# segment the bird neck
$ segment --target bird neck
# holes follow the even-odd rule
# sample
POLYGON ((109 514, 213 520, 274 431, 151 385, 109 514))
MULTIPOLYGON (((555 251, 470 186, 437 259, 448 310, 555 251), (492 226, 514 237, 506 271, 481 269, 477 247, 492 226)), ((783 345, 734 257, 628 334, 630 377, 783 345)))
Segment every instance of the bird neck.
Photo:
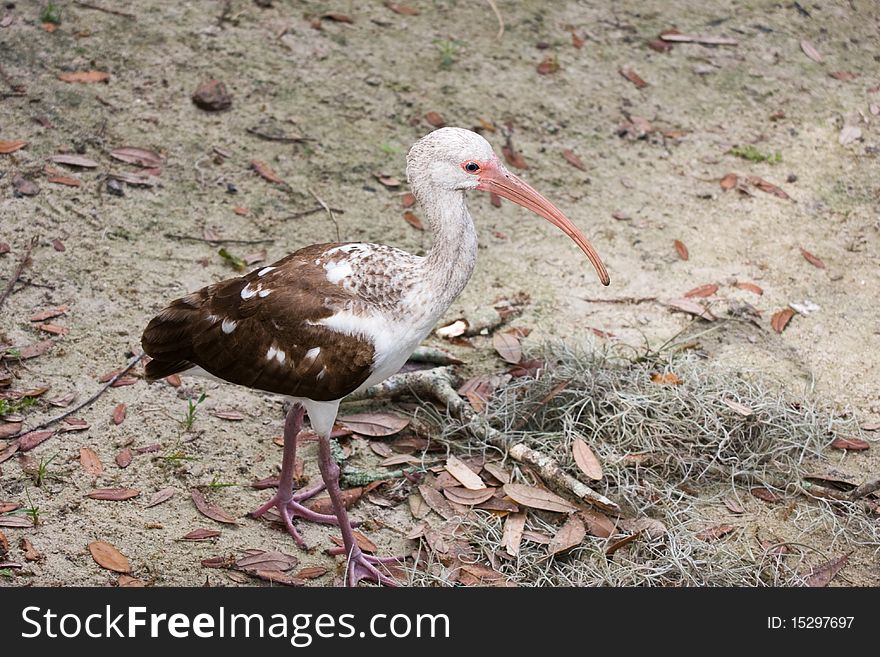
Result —
POLYGON ((432 247, 423 262, 423 271, 433 290, 431 304, 438 315, 443 313, 464 288, 473 272, 477 251, 477 237, 473 221, 466 205, 464 192, 432 189, 430 195, 421 195, 415 186, 413 190, 425 214, 432 232, 432 247))

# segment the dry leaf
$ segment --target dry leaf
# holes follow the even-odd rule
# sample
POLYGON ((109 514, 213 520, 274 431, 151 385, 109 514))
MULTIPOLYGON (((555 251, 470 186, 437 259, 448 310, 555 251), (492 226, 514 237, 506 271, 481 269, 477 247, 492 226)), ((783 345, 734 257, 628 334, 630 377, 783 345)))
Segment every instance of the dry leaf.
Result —
POLYGON ((251 168, 266 180, 274 184, 281 184, 284 182, 265 162, 258 160, 252 160, 250 163, 251 168))
POLYGON ((241 421, 245 419, 245 417, 241 412, 229 410, 217 410, 212 413, 212 415, 220 419, 231 421, 241 421))
POLYGON ((736 187, 738 182, 738 176, 734 173, 727 173, 720 181, 720 185, 722 189, 726 191, 736 187))
POLYGON ((87 447, 82 447, 80 450, 80 463, 83 470, 90 475, 99 476, 103 473, 103 467, 101 462, 95 451, 91 448, 87 447))
POLYGON ((122 588, 138 588, 145 587, 145 583, 136 578, 124 574, 119 577, 117 581, 117 585, 122 588))
POLYGON ((621 539, 611 544, 605 551, 606 556, 611 556, 617 551, 636 540, 641 534, 640 530, 621 539))
POLYGON ((579 170, 586 171, 587 169, 581 159, 570 149, 562 150, 562 155, 567 162, 579 170))
POLYGON ((571 33, 572 43, 573 47, 577 49, 581 49, 585 43, 585 40, 579 36, 573 31, 571 33))
MULTIPOLYGON (((307 503, 307 507, 311 510, 321 514, 330 515, 336 513, 329 495, 314 498, 307 503)), ((341 491, 343 506, 347 509, 356 503, 362 496, 364 492, 364 487, 355 487, 341 491)))
POLYGON ((812 60, 818 63, 823 63, 823 57, 810 41, 806 40, 801 40, 800 46, 805 55, 812 60))
POLYGON ((342 23, 353 24, 353 18, 345 14, 340 13, 336 12, 327 12, 322 14, 321 14, 320 18, 330 20, 336 22, 342 23))
POLYGON ((266 551, 255 549, 245 550, 244 555, 235 561, 235 567, 248 571, 253 570, 286 571, 291 569, 299 564, 299 559, 293 555, 289 555, 279 551, 266 551))
POLYGON ((123 147, 110 151, 110 156, 121 161, 147 168, 153 168, 160 167, 163 163, 162 157, 152 151, 135 147, 123 147))
POLYGON ((440 128, 445 127, 446 123, 442 116, 438 113, 434 111, 430 111, 425 114, 425 118, 428 123, 432 126, 436 128, 440 128))
POLYGON ((805 579, 805 583, 810 587, 826 587, 836 575, 846 564, 849 556, 845 554, 841 556, 833 559, 813 569, 810 574, 805 579))
POLYGON ((513 513, 507 516, 505 520, 502 537, 501 544, 509 555, 514 557, 518 555, 523 536, 526 519, 526 512, 513 513))
POLYGON ((401 203, 404 208, 410 208, 414 206, 416 202, 415 196, 411 193, 405 193, 401 198, 401 203))
POLYGON ((509 330, 504 332, 496 332, 493 336, 493 346, 502 359, 509 363, 516 364, 522 360, 522 351, 519 339, 509 330))
POLYGON ((450 501, 463 506, 475 506, 484 503, 494 496, 497 489, 486 487, 480 490, 474 490, 466 488, 462 486, 452 486, 443 489, 443 493, 450 501))
POLYGON ((674 309, 682 311, 708 321, 715 321, 715 317, 708 309, 696 302, 689 299, 684 298, 682 299, 675 299, 668 301, 666 305, 674 309))
POLYGON ((17 151, 26 146, 28 142, 23 140, 13 140, 9 141, 0 141, 0 154, 9 154, 17 151))
POLYGON ((510 483, 510 474, 498 464, 492 463, 486 463, 483 468, 502 484, 510 483))
POLYGON ((40 324, 35 325, 39 330, 55 335, 65 335, 69 333, 69 329, 63 326, 51 323, 44 323, 40 324))
POLYGON ((776 196, 783 199, 790 199, 789 195, 779 187, 757 176, 750 176, 748 179, 750 183, 762 191, 776 196))
POLYGON ((84 156, 73 154, 61 154, 57 155, 49 156, 48 160, 53 163, 82 168, 96 168, 99 166, 97 162, 84 156))
POLYGON ((198 511, 207 517, 221 523, 230 524, 236 524, 236 520, 216 505, 209 503, 202 492, 197 489, 191 489, 191 497, 198 511))
POLYGON ((522 155, 518 152, 509 144, 505 144, 502 148, 502 152, 507 162, 513 167, 524 170, 529 168, 522 155))
POLYGON ((832 448, 843 450, 860 451, 867 450, 871 447, 869 443, 861 439, 855 438, 840 437, 834 439, 831 444, 832 448))
POLYGON ((54 435, 54 431, 32 431, 21 436, 18 441, 19 450, 23 452, 29 451, 47 440, 54 435))
POLYGON ((81 186, 82 182, 78 179, 66 176, 52 176, 47 179, 49 183, 65 185, 66 186, 77 187, 81 186))
POLYGON ((809 252, 802 248, 800 250, 803 257, 811 264, 815 267, 821 269, 825 269, 826 267, 825 263, 821 259, 809 252))
MULTIPOLYGON (((357 544, 363 552, 372 553, 376 552, 378 548, 369 538, 357 530, 352 530, 357 544)), ((344 547, 344 543, 342 538, 333 536, 331 539, 337 546, 344 547)))
POLYGON ((575 462, 579 469, 589 478, 596 481, 601 480, 603 476, 601 464, 596 456, 584 440, 580 438, 577 438, 572 441, 572 454, 575 462))
POLYGON ((69 83, 96 83, 109 81, 110 73, 94 70, 84 71, 68 72, 62 73, 58 76, 59 80, 69 83))
POLYGON ((148 508, 156 506, 170 499, 176 492, 174 488, 170 487, 166 487, 156 492, 145 506, 145 508, 148 508))
POLYGON ((687 248, 683 242, 677 239, 673 241, 675 249, 679 256, 681 260, 686 261, 689 259, 689 253, 687 248))
POLYGON ((537 72, 542 75, 549 75, 558 72, 560 68, 559 62, 555 56, 551 56, 546 58, 539 63, 536 68, 537 72))
POLYGON ((371 437, 382 437, 396 434, 409 425, 410 419, 389 413, 361 413, 338 417, 337 421, 345 427, 358 434, 371 437))
POLYGON ((757 295, 763 295, 763 289, 757 285, 749 282, 736 282, 734 287, 744 290, 749 291, 757 295))
POLYGON ((737 529, 735 526, 725 524, 712 527, 701 531, 696 534, 697 539, 707 542, 715 541, 729 534, 737 529))
POLYGON ((727 398, 722 396, 721 401, 727 406, 743 416, 748 417, 754 415, 753 409, 743 404, 727 398))
POLYGON ((87 496, 92 499, 107 501, 123 501, 131 499, 140 495, 140 491, 135 489, 127 488, 102 488, 91 491, 87 496))
POLYGON ((11 516, 0 516, 0 527, 17 528, 29 528, 34 526, 33 521, 29 517, 21 515, 13 515, 11 516))
POLYGON ((387 188, 392 189, 399 187, 401 184, 400 180, 392 176, 388 176, 383 174, 377 174, 375 177, 381 184, 387 188))
POLYGON ((302 580, 309 580, 319 578, 326 574, 328 571, 327 567, 317 566, 303 568, 293 576, 302 580))
POLYGON ((417 229, 417 230, 424 231, 424 227, 420 219, 413 212, 409 211, 405 211, 403 215, 404 218, 407 223, 417 229))
POLYGON ((723 502, 728 509, 733 513, 738 515, 744 513, 744 510, 740 504, 734 499, 730 497, 725 497, 723 502))
POLYGON ((484 490, 486 486, 478 475, 462 461, 453 455, 449 455, 444 468, 451 475, 466 488, 472 490, 484 490))
POLYGON ((791 319, 795 315, 795 311, 790 308, 785 308, 774 313, 771 319, 771 326, 776 333, 781 334, 784 330, 791 319))
POLYGON ((126 417, 127 409, 126 404, 120 402, 114 409, 112 413, 111 420, 114 425, 119 425, 124 421, 126 417))
POLYGON ((22 537, 19 546, 23 552, 26 560, 31 562, 40 560, 42 556, 33 545, 29 539, 22 537))
POLYGON ((116 548, 112 545, 103 541, 94 541, 87 546, 97 564, 104 568, 115 572, 124 573, 129 573, 131 569, 127 558, 116 548))
POLYGON ((780 498, 772 491, 765 487, 755 487, 750 489, 750 493, 755 497, 764 501, 772 503, 778 502, 780 498))
POLYGON ((717 284, 712 283, 699 286, 690 290, 684 294, 684 298, 703 298, 711 296, 715 294, 719 287, 717 284))
POLYGON ((124 448, 116 455, 115 460, 117 466, 123 469, 128 467, 131 463, 133 459, 133 454, 130 448, 124 448))
POLYGON ((616 524, 607 516, 593 509, 585 509, 580 512, 580 517, 584 520, 587 530, 591 535, 602 538, 608 538, 616 532, 616 524))
POLYGON ((527 507, 562 513, 570 513, 576 511, 576 508, 566 500, 555 494, 546 490, 522 484, 509 483, 504 485, 503 489, 506 494, 517 503, 527 507))
POLYGON ((582 520, 576 514, 572 514, 551 540, 548 546, 548 553, 554 555, 568 550, 580 545, 586 534, 586 529, 582 520))
POLYGON ((855 73, 847 71, 837 71, 833 72, 829 72, 829 76, 835 79, 842 81, 849 81, 854 80, 857 76, 855 73))
POLYGON ((683 380, 679 376, 674 373, 665 373, 663 374, 657 373, 652 374, 650 379, 652 383, 660 385, 679 385, 683 384, 683 380))
POLYGON ((414 16, 419 15, 419 10, 413 7, 406 5, 397 4, 392 2, 385 2, 385 6, 392 11, 398 14, 406 16, 414 16))
POLYGON ((632 69, 624 67, 624 68, 619 69, 619 73, 624 77, 635 85, 639 90, 649 85, 648 83, 636 73, 632 69))
POLYGON ((422 484, 418 488, 420 495, 427 505, 440 516, 448 520, 459 515, 442 494, 440 491, 426 484, 422 484))
POLYGON ((192 531, 181 537, 181 540, 196 541, 202 541, 221 536, 221 531, 200 528, 192 531))

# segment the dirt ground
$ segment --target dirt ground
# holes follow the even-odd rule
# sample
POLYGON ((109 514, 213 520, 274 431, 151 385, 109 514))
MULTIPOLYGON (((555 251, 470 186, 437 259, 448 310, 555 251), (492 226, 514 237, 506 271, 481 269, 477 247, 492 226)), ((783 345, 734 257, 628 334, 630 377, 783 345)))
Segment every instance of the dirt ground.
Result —
MULTIPOLYGON (((4 287, 34 236, 32 261, 0 311, 0 345, 20 350, 51 337, 53 349, 32 360, 6 359, 12 390, 51 387, 25 415, 25 429, 64 410, 43 401, 73 392, 81 402, 98 389, 100 376, 124 365, 148 320, 169 300, 234 273, 206 237, 257 242, 222 244, 239 257, 267 248, 266 264, 307 244, 337 240, 337 229, 321 209, 317 197, 335 209, 339 240, 383 242, 422 254, 431 238, 404 222, 400 188, 385 188, 377 173, 405 180, 404 159, 408 145, 431 129, 424 115, 437 111, 449 125, 480 129, 500 153, 505 123, 529 168, 519 173, 567 212, 590 236, 608 266, 613 284, 603 289, 580 251, 553 228, 509 202, 495 209, 483 194, 468 199, 482 244, 476 272, 446 319, 474 316, 497 298, 526 290, 532 299, 514 325, 532 328, 526 347, 559 338, 573 343, 598 339, 590 328, 611 333, 619 343, 658 346, 685 328, 719 366, 732 366, 871 426, 880 420, 880 185, 876 160, 880 151, 880 7, 872 0, 817 2, 656 0, 497 3, 506 25, 500 40, 496 19, 486 2, 409 0, 417 15, 399 14, 379 2, 100 2, 130 15, 115 15, 60 0, 60 25, 48 32, 41 17, 44 2, 4 3, 0 13, 0 141, 25 140, 25 148, 0 156, 0 240, 12 246, 0 259, 4 287), (159 152, 164 162, 149 186, 124 184, 122 197, 108 192, 107 174, 142 171, 107 155, 122 146, 159 152), (690 326, 693 318, 664 304, 708 282, 720 285, 709 306, 723 321, 690 326), (192 103, 192 91, 211 77, 225 82, 233 98, 230 110, 209 113, 192 103), (738 45, 676 44, 666 53, 646 45, 672 27, 683 34, 733 37, 738 45), (69 312, 49 321, 68 330, 53 338, 28 317, 65 303, 69 312), (781 334, 771 329, 770 317, 790 303, 819 307, 808 314, 796 314, 781 334), (58 153, 78 153, 98 163, 90 170, 47 161, 58 153), (95 70, 111 74, 104 83, 67 83, 60 74, 95 70), (287 185, 272 184, 251 170, 251 160, 264 161, 287 185), (771 182, 789 195, 782 199, 746 181, 752 175, 771 182), (749 144, 772 160, 759 163, 730 153, 749 144), (14 193, 17 175, 40 186, 34 197, 14 193), (719 180, 734 172, 743 190, 723 190, 719 180), (648 83, 640 88, 619 71, 630 69, 648 83), (541 75, 537 66, 549 57, 559 70, 541 75), (76 178, 78 187, 49 182, 54 175, 76 178), (302 142, 262 138, 257 134, 303 136, 302 142), (763 295, 735 287, 737 281, 757 284, 763 295), (582 160, 584 171, 564 159, 566 149, 582 160), (688 259, 681 259, 673 240, 686 244, 688 259), (801 248, 821 259, 821 268, 807 261, 801 248), (320 15, 347 14, 351 23, 320 15)), ((150 585, 254 585, 260 582, 200 565, 201 559, 250 549, 281 550, 330 571, 309 584, 330 585, 339 564, 323 554, 333 530, 304 525, 307 553, 271 525, 245 516, 271 493, 248 484, 276 473, 283 413, 278 397, 186 378, 179 389, 163 383, 115 387, 77 415, 91 425, 86 431, 60 432, 31 451, 0 463, 0 501, 40 508, 38 528, 0 528, 10 543, 2 585, 109 585, 119 576, 96 565, 86 546, 94 540, 108 541, 127 555, 133 576, 150 585), (188 490, 213 484, 208 497, 238 520, 223 526, 197 513, 188 490), (129 501, 93 501, 85 493, 112 486, 138 489, 142 495, 129 501), (189 395, 208 394, 189 433, 180 428, 189 395), (82 447, 94 449, 104 473, 88 475, 79 462, 82 447), (199 527, 221 530, 221 537, 194 543, 179 538, 199 527), (114 463, 120 449, 161 448, 137 455, 125 469, 114 463), (167 486, 176 490, 171 500, 147 509, 148 499, 167 486), (45 483, 35 486, 33 470, 50 459, 45 483), (127 417, 119 426, 110 422, 116 405, 127 404, 127 417), (27 561, 20 539, 27 538, 41 556, 27 561), (237 410, 245 420, 228 422, 212 413, 237 410)), ((383 552, 410 550, 411 517, 362 500, 354 510, 383 552)), ((862 452, 828 450, 825 467, 860 482, 878 476, 880 446, 862 452)), ((875 546, 853 546, 843 583, 880 585, 875 546)), ((461 348, 430 338, 466 360, 469 373, 501 369, 490 347, 461 348)), ((314 443, 304 444, 305 471, 315 481, 314 443)))

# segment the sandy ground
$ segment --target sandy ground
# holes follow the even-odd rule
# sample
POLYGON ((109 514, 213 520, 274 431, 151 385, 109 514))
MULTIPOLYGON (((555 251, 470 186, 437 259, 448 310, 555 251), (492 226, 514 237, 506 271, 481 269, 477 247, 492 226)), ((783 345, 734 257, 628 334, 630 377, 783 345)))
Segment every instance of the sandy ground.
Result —
MULTIPOLYGON (((0 260, 5 282, 33 235, 39 238, 29 267, 0 312, 0 344, 21 348, 48 338, 27 317, 66 303, 70 312, 52 321, 69 329, 46 355, 11 367, 16 391, 51 385, 45 399, 75 392, 81 401, 98 388, 98 377, 124 364, 148 319, 170 299, 233 273, 203 237, 207 229, 224 238, 267 242, 226 247, 240 257, 266 247, 266 263, 310 243, 336 240, 336 230, 323 212, 294 216, 318 207, 313 193, 337 209, 339 239, 378 241, 424 253, 431 238, 403 221, 399 189, 386 189, 374 176, 381 173, 404 180, 404 156, 409 144, 430 129, 424 114, 438 111, 450 126, 513 125, 513 143, 529 164, 523 176, 557 203, 590 235, 608 265, 613 285, 603 290, 580 252, 553 228, 509 203, 495 209, 482 194, 470 199, 482 245, 473 281, 449 312, 449 319, 474 314, 498 297, 526 290, 533 299, 516 323, 533 329, 529 341, 593 339, 593 327, 635 346, 662 344, 692 321, 661 303, 705 283, 720 284, 711 306, 719 315, 745 301, 760 313, 755 322, 733 321, 689 329, 718 328, 697 338, 716 363, 735 366, 870 424, 880 419, 880 275, 880 185, 877 178, 880 8, 871 0, 802 3, 809 17, 787 2, 751 1, 498 2, 507 26, 499 41, 495 19, 485 2, 409 2, 421 13, 406 17, 377 3, 275 1, 270 9, 248 1, 112 3, 135 19, 59 2, 63 21, 51 34, 42 27, 37 2, 0 10, 0 60, 6 80, 0 90, 0 140, 27 140, 27 147, 0 157, 0 239, 12 247, 0 260), (105 174, 139 169, 108 158, 108 151, 125 145, 153 149, 165 160, 153 187, 125 186, 122 197, 107 193, 105 174), (664 54, 645 45, 669 29, 736 38, 738 46, 677 45, 664 54), (211 114, 194 106, 191 93, 210 77, 224 81, 233 95, 232 109, 211 114), (74 188, 48 182, 47 158, 61 152, 77 152, 98 162, 95 170, 49 165, 83 184, 74 188), (789 200, 750 187, 751 195, 721 188, 718 181, 730 172, 763 178, 786 190, 789 200), (782 335, 770 330, 770 315, 792 302, 820 307, 809 315, 796 315, 782 335), (64 71, 109 71, 108 83, 72 84, 58 79, 64 71), (751 145, 764 154, 781 153, 781 162, 751 162, 728 153, 732 147, 751 145), (647 118, 654 130, 643 138, 621 133, 620 124, 632 116, 647 118), (262 159, 290 186, 287 190, 256 176, 248 164, 262 159), (37 196, 16 197, 12 181, 21 174, 40 185, 37 196), (263 140, 252 131, 303 135, 300 143, 263 140), (843 126, 858 126, 861 136, 845 145, 838 142, 843 126), (618 72, 629 67, 648 83, 640 89, 618 72), (560 70, 541 76, 535 67, 550 56, 560 70), (348 14, 353 23, 315 18, 327 11, 348 14), (807 58, 800 41, 811 41, 824 61, 807 58), (764 289, 761 297, 732 285, 751 281, 764 289), (562 158, 568 148, 584 162, 584 172, 562 158), (801 254, 802 248, 821 258, 826 268, 813 267, 801 254), (690 259, 680 259, 672 240, 686 244, 690 259), (596 301, 631 298, 657 300, 631 304, 596 301), (586 42, 573 47, 571 29, 586 42)), ((107 540, 126 554, 138 579, 153 585, 238 584, 224 571, 202 569, 200 559, 250 548, 280 549, 332 570, 314 583, 331 584, 336 565, 322 553, 332 531, 307 525, 308 554, 267 524, 244 516, 269 493, 251 489, 248 482, 275 473, 282 420, 280 399, 227 386, 185 380, 184 388, 142 383, 113 389, 77 416, 91 424, 87 431, 58 434, 29 453, 0 464, 0 501, 39 506, 42 524, 34 529, 2 528, 11 545, 7 559, 21 562, 20 538, 27 537, 41 555, 2 585, 109 584, 118 576, 97 566, 85 546, 93 540, 107 540), (213 483, 235 484, 210 491, 210 499, 240 520, 224 527, 196 513, 187 491, 213 483), (124 503, 85 498, 94 487, 138 488, 142 496, 124 503), (208 391, 191 433, 180 430, 187 395, 208 391), (93 447, 103 464, 103 475, 89 476, 80 467, 81 447, 93 447), (113 462, 120 449, 155 445, 162 451, 137 455, 124 470, 113 462), (198 526, 222 530, 221 538, 193 543, 178 539, 198 526), (51 458, 48 481, 38 488, 25 470, 51 458), (155 491, 171 486, 177 494, 165 504, 144 508, 155 491), (245 421, 229 422, 211 414, 227 408, 245 413, 245 421), (122 425, 110 424, 111 411, 122 402, 129 409, 122 425)), ((385 519, 392 529, 367 524, 382 550, 400 550, 411 520, 362 501, 355 516, 385 519)), ((829 453, 828 465, 861 480, 880 470, 876 444, 865 453, 829 453)), ((846 572, 850 584, 880 584, 874 555, 863 550, 846 572)), ((499 366, 488 349, 460 351, 473 371, 499 366)), ((42 402, 26 413, 29 425, 60 411, 42 402)), ((316 478, 313 444, 303 447, 307 473, 316 478)), ((483 131, 498 150, 505 143, 501 132, 483 131)))

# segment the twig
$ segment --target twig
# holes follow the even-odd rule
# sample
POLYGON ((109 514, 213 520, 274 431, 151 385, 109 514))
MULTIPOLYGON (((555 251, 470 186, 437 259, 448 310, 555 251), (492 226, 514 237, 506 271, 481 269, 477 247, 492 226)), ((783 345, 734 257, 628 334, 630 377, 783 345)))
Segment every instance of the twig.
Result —
POLYGON ((582 300, 587 302, 594 303, 630 304, 637 304, 655 302, 657 301, 657 297, 628 297, 606 298, 593 298, 581 297, 582 300))
POLYGON ((322 207, 328 214, 331 221, 335 226, 337 242, 341 241, 338 222, 336 220, 332 210, 323 199, 318 196, 311 188, 307 188, 307 190, 315 199, 322 207))
POLYGON ((880 478, 876 479, 876 480, 864 483, 859 486, 850 493, 850 498, 854 500, 862 498, 880 489, 880 478))
POLYGON ((501 39, 504 33, 505 27, 503 18, 494 0, 487 0, 487 2, 491 8, 496 17, 499 24, 499 29, 496 37, 497 41, 501 39))
POLYGON ((142 360, 145 354, 141 353, 130 360, 127 365, 109 380, 93 395, 73 408, 47 421, 33 427, 30 427, 10 437, 11 438, 17 437, 25 434, 48 427, 62 420, 93 403, 111 387, 119 379, 126 374, 136 365, 142 360))
POLYGON ((111 14, 128 18, 135 21, 137 20, 136 15, 129 13, 113 9, 103 7, 78 0, 74 3, 83 8, 95 10, 111 14))
MULTIPOLYGON (((325 207, 319 206, 318 207, 307 210, 297 212, 293 214, 286 216, 285 219, 294 219, 310 215, 315 213, 324 211, 325 207)), ((344 214, 344 210, 336 208, 329 208, 335 213, 340 214, 344 214)))
POLYGON ((165 233, 164 236, 171 239, 175 239, 183 241, 187 241, 200 242, 214 244, 220 244, 224 243, 252 245, 261 244, 274 244, 274 239, 243 240, 235 239, 211 239, 200 237, 168 233, 165 233))
POLYGON ((383 382, 347 399, 351 401, 392 397, 408 394, 431 398, 447 407, 451 415, 467 426, 471 433, 480 436, 490 444, 506 452, 516 461, 535 468, 547 485, 561 493, 571 495, 582 502, 612 513, 621 513, 620 507, 616 503, 587 486, 564 471, 553 458, 538 452, 521 443, 510 445, 510 440, 500 431, 491 426, 488 420, 474 412, 469 405, 458 395, 453 387, 455 376, 449 367, 407 373, 391 377, 383 382))
POLYGON ((12 276, 8 282, 5 289, 0 297, 0 308, 12 291, 15 285, 24 271, 30 263, 30 256, 32 251, 38 240, 37 236, 33 236, 25 252, 12 276))

